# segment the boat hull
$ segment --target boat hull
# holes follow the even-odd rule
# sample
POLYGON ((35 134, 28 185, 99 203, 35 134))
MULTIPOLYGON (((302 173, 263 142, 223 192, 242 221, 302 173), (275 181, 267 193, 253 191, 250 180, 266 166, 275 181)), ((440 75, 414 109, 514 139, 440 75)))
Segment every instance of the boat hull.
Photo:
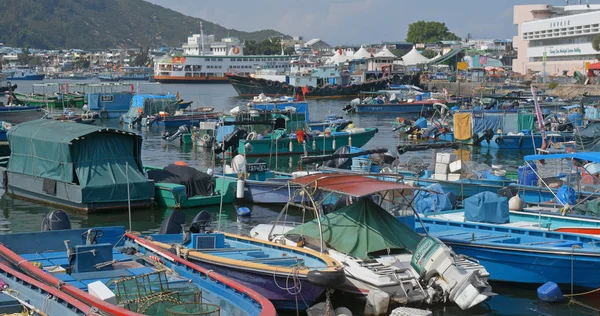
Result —
POLYGON ((456 196, 466 198, 487 191, 494 192, 515 182, 515 181, 507 179, 505 180, 493 180, 473 179, 469 179, 454 181, 449 181, 419 178, 413 179, 405 177, 405 180, 410 181, 412 180, 418 187, 426 187, 433 184, 440 184, 445 193, 451 192, 455 194, 456 196))
POLYGON ((160 206, 171 208, 191 208, 203 206, 219 205, 223 199, 223 203, 232 203, 235 198, 235 194, 234 187, 237 180, 226 177, 224 181, 224 187, 222 178, 217 178, 215 190, 221 191, 222 187, 225 192, 222 197, 218 194, 211 196, 198 196, 189 198, 185 192, 185 187, 182 185, 167 183, 155 183, 155 196, 154 201, 160 206))
POLYGON ((14 107, 0 107, 0 121, 3 121, 15 124, 23 123, 32 120, 41 119, 44 115, 40 107, 28 106, 16 106, 14 107))
POLYGON ((278 140, 267 139, 239 140, 238 152, 247 156, 292 155, 299 155, 304 154, 305 149, 308 154, 320 154, 333 152, 342 146, 351 145, 357 147, 363 147, 379 130, 375 128, 366 128, 365 131, 353 133, 342 133, 336 134, 332 133, 331 136, 316 136, 304 143, 298 143, 297 139, 291 138, 282 138, 278 140))
MULTIPOLYGON (((542 135, 537 134, 532 137, 531 135, 525 135, 521 136, 517 135, 494 135, 491 140, 483 140, 478 144, 474 144, 472 139, 464 141, 456 140, 459 142, 470 145, 498 149, 533 149, 542 147, 543 142, 542 135)), ((573 139, 572 135, 562 135, 558 136, 548 136, 547 142, 553 141, 554 142, 567 142, 573 139)), ((441 140, 453 142, 455 141, 453 133, 446 133, 439 136, 441 140)))
MULTIPOLYGON (((296 87, 281 82, 228 74, 227 77, 239 96, 246 97, 256 96, 262 94, 269 96, 277 96, 297 94, 302 94, 302 87, 296 87)), ((307 98, 352 98, 358 96, 361 91, 375 91, 387 88, 388 80, 378 80, 355 85, 341 87, 339 86, 335 88, 331 87, 308 87, 309 91, 303 95, 307 98)))
POLYGON ((46 77, 45 76, 44 74, 40 74, 38 75, 30 75, 15 77, 8 77, 5 79, 11 81, 22 80, 42 80, 46 77))
MULTIPOLYGON (((274 179, 264 181, 246 180, 244 184, 244 199, 252 203, 265 204, 286 204, 290 199, 296 190, 298 190, 301 186, 291 185, 288 184, 289 179, 282 179, 278 180, 274 179)), ((298 195, 295 202, 301 202, 301 197, 298 195)))
POLYGON ((358 114, 419 114, 428 113, 433 111, 433 102, 416 102, 412 103, 390 104, 359 104, 355 106, 355 112, 358 114))
POLYGON ((155 76, 154 79, 156 82, 168 84, 171 83, 183 83, 187 84, 191 83, 200 84, 224 84, 229 83, 228 77, 219 77, 221 76, 213 77, 190 77, 168 76, 155 76))

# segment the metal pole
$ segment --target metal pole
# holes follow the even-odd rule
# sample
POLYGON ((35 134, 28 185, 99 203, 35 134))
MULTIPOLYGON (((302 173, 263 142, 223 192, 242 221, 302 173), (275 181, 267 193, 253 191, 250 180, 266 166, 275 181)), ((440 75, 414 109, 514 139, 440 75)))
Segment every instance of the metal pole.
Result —
POLYGON ((546 59, 547 53, 547 49, 545 46, 544 50, 543 59, 543 83, 546 83, 546 59))
POLYGON ((131 209, 130 190, 128 173, 129 165, 127 161, 126 163, 126 172, 127 190, 127 195, 128 207, 129 225, 129 229, 131 232, 132 228, 132 218, 131 209))

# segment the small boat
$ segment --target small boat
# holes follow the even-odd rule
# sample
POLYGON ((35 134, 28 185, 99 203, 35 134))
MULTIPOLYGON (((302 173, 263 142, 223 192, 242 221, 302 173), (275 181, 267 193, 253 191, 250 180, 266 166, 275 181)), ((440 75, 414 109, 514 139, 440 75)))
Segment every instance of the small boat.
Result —
POLYGON ((197 124, 202 121, 217 119, 221 114, 213 111, 215 109, 208 107, 190 111, 179 110, 183 101, 178 99, 176 95, 169 94, 165 95, 155 94, 136 94, 133 98, 129 110, 121 116, 121 122, 133 126, 137 125, 142 126, 151 126, 155 125, 167 128, 177 128, 183 125, 188 125, 197 124))
POLYGON ((18 67, 6 69, 3 72, 3 73, 7 80, 37 80, 35 81, 43 80, 45 76, 44 74, 39 74, 34 70, 30 67, 26 66, 18 66, 18 67))
POLYGON ((258 240, 230 233, 212 232, 208 230, 211 220, 211 215, 203 210, 195 216, 188 231, 183 234, 181 223, 185 223, 185 214, 181 211, 176 210, 163 222, 159 234, 150 235, 152 246, 170 251, 189 261, 228 277, 241 284, 253 289, 267 298, 279 309, 305 309, 312 305, 327 289, 344 284, 345 276, 340 264, 329 257, 309 249, 300 249, 271 242, 258 240), (289 279, 293 274, 293 280, 289 279), (301 300, 297 300, 300 295, 301 300))
POLYGON ((162 168, 146 167, 148 178, 154 181, 155 193, 154 200, 158 205, 173 208, 188 208, 213 205, 219 205, 221 202, 226 203, 230 203, 234 201, 235 195, 234 191, 237 180, 229 177, 214 177, 189 166, 185 165, 180 165, 172 164, 162 168))
POLYGON ((313 249, 326 253, 343 265, 347 282, 336 289, 366 297, 371 291, 376 297, 385 292, 378 304, 433 304, 445 302, 455 302, 462 309, 468 309, 484 301, 492 294, 487 279, 489 275, 485 267, 466 257, 459 257, 435 237, 417 235, 410 226, 415 224, 414 216, 406 197, 421 189, 396 182, 386 181, 367 176, 334 173, 303 176, 291 181, 302 188, 293 194, 303 196, 305 203, 295 203, 293 196, 283 210, 274 224, 259 224, 251 230, 250 237, 313 249), (296 206, 311 212, 316 219, 292 226, 285 218, 290 206, 296 206), (383 206, 405 215, 408 226, 395 219, 383 206))
POLYGON ((0 106, 0 121, 9 122, 13 124, 18 124, 33 120, 37 120, 43 118, 45 114, 39 106, 29 106, 23 105, 7 104, 9 105, 0 106))
POLYGON ((45 217, 46 230, 55 226, 69 226, 40 232, 11 234, 0 236, 0 253, 15 269, 32 276, 48 285, 102 313, 113 315, 156 315, 175 314, 186 309, 193 314, 219 315, 275 315, 275 309, 269 301, 255 291, 215 272, 191 263, 153 245, 151 241, 126 231, 124 227, 102 227, 87 229, 71 229, 65 218, 66 214, 53 211, 45 217))
POLYGON ((403 97, 404 92, 399 90, 382 90, 371 92, 361 92, 361 97, 354 100, 347 106, 343 109, 348 113, 365 114, 374 114, 423 115, 429 113, 433 113, 435 104, 443 104, 442 100, 424 98, 425 93, 420 92, 414 99, 407 99, 403 97))
POLYGON ((7 194, 44 203, 90 212, 109 210, 127 209, 130 203, 133 208, 151 206, 154 195, 154 183, 145 177, 141 160, 141 151, 142 137, 124 130, 52 120, 37 120, 19 124, 11 128, 8 134, 9 145, 11 151, 7 165, 3 170, 3 188, 7 194), (106 156, 107 152, 113 153, 110 157, 106 156))
POLYGON ((90 84, 84 87, 88 109, 92 111, 100 113, 100 118, 105 119, 118 118, 129 111, 135 91, 133 84, 117 83, 102 83, 98 84, 90 84))

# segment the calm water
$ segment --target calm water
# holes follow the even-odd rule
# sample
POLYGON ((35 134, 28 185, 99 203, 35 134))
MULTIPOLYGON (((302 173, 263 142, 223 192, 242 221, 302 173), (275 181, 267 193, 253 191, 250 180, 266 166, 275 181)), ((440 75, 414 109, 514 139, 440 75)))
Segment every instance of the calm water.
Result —
MULTIPOLYGON (((576 305, 560 304, 547 304, 537 300, 535 288, 526 289, 504 284, 493 284, 495 293, 499 293, 487 303, 467 311, 463 311, 453 306, 438 307, 433 314, 437 316, 474 315, 597 315, 593 310, 576 305)), ((136 128, 132 130, 144 135, 143 160, 145 165, 163 166, 181 159, 192 166, 203 170, 209 168, 219 169, 214 158, 209 152, 191 147, 181 147, 178 142, 166 143, 160 137, 164 131, 157 127, 146 129, 136 128)), ((229 84, 209 85, 167 85, 144 83, 135 84, 136 90, 142 93, 174 93, 179 92, 182 98, 194 101, 192 107, 211 106, 218 110, 228 110, 238 105, 244 105, 249 101, 237 97, 233 88, 229 84)), ((43 216, 53 208, 4 196, 0 200, 0 232, 4 233, 30 231, 38 231, 43 216)), ((274 221, 280 209, 254 205, 248 205, 252 210, 252 217, 248 219, 237 219, 234 205, 225 205, 220 213, 218 207, 204 208, 214 214, 215 219, 220 219, 221 228, 230 232, 245 234, 256 224, 274 221)), ((354 124, 361 127, 379 127, 379 133, 367 144, 366 148, 382 146, 391 149, 400 142, 397 133, 393 132, 391 122, 395 120, 395 116, 353 116, 354 124)), ((499 151, 491 149, 476 149, 471 154, 472 160, 488 164, 501 164, 514 171, 522 162, 523 155, 534 153, 530 151, 499 151)), ((156 232, 164 218, 169 215, 170 210, 156 208, 145 210, 140 210, 132 212, 132 229, 146 233, 156 232)), ((74 227, 86 227, 116 225, 128 225, 128 213, 118 213, 89 215, 70 213, 71 220, 74 227)), ((343 114, 342 108, 348 101, 332 100, 315 100, 309 102, 312 119, 318 119, 330 114, 343 114)), ((406 163, 411 157, 418 157, 426 163, 432 163, 433 151, 418 152, 401 155, 401 162, 406 163)), ((277 165, 277 169, 287 171, 296 169, 297 163, 286 158, 281 158, 276 161, 271 161, 271 167, 277 165)), ((18 82, 20 92, 31 92, 33 82, 18 82)), ((200 209, 185 210, 189 221, 200 209)), ((335 297, 333 302, 340 302, 339 306, 347 305, 348 301, 341 297, 335 297)), ((118 127, 118 120, 99 123, 118 127)), ((600 303, 592 300, 585 302, 600 309, 600 303)), ((467 149, 456 154, 468 155, 467 149)), ((52 80, 43 82, 70 82, 68 81, 52 80)))

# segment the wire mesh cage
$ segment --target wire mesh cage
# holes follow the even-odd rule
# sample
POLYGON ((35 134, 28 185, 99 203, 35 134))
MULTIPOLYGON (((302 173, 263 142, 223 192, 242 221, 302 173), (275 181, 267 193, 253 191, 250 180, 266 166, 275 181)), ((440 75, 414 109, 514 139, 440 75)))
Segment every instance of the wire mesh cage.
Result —
POLYGON ((188 316, 192 315, 197 316, 220 316, 220 307, 216 305, 211 304, 193 303, 184 303, 182 304, 169 306, 166 310, 165 316, 188 316))

